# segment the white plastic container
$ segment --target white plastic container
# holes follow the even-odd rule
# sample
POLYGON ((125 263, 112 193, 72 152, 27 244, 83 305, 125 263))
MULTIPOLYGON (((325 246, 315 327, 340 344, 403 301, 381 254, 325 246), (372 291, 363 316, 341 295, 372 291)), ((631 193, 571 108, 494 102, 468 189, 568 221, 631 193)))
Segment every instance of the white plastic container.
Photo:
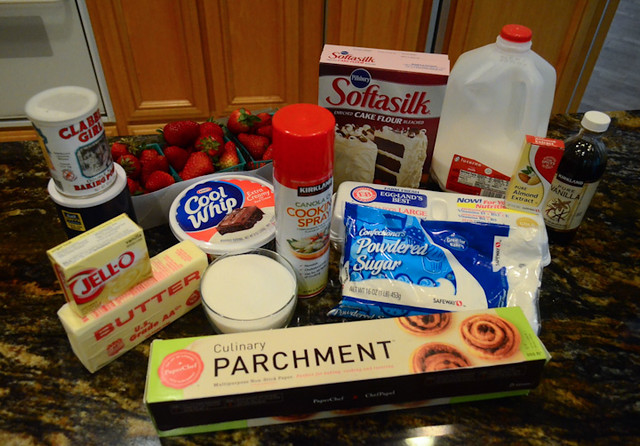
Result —
POLYGON ((431 168, 432 174, 443 190, 467 194, 504 198, 510 178, 518 160, 525 135, 546 136, 549 119, 553 102, 556 79, 555 69, 547 61, 531 50, 531 30, 521 25, 505 25, 495 43, 472 50, 461 55, 452 69, 447 87, 431 168))
POLYGON ((98 97, 92 90, 75 86, 63 86, 42 91, 29 99, 25 106, 25 110, 35 129, 54 184, 60 193, 75 198, 96 195, 110 188, 116 181, 117 177, 109 145, 107 140, 98 105, 98 97))

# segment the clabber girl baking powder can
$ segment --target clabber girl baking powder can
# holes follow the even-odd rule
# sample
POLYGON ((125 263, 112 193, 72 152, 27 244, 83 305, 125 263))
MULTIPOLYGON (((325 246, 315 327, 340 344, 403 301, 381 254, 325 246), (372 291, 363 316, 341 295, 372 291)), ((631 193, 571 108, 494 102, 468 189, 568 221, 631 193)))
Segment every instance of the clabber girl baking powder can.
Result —
POLYGON ((75 86, 62 86, 40 92, 27 101, 25 110, 37 133, 53 182, 60 193, 72 197, 84 197, 97 194, 109 188, 116 180, 114 164, 102 121, 98 104, 98 97, 91 89, 75 86))
POLYGON ((273 127, 273 167, 276 225, 276 250, 293 265, 298 277, 298 297, 310 297, 321 293, 326 286, 328 278, 329 252, 329 234, 331 218, 333 183, 333 160, 334 154, 335 120, 333 114, 325 108, 312 104, 292 104, 284 107, 276 112, 272 119, 273 127))

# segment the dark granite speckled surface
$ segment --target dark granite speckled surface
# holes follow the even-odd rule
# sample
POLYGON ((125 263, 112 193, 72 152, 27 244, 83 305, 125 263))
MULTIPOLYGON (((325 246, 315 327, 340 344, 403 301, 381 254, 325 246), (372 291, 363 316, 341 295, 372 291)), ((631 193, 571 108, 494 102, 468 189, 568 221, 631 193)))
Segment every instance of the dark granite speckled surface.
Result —
MULTIPOLYGON (((0 376, 0 445, 66 445, 343 444, 432 444, 439 445, 506 444, 529 445, 640 444, 640 391, 638 381, 640 374, 640 245, 638 241, 640 214, 640 112, 612 112, 613 124, 607 135, 610 157, 607 171, 575 240, 568 246, 551 246, 552 262, 544 271, 540 299, 542 326, 541 338, 553 357, 545 369, 541 384, 527 396, 448 406, 404 410, 181 437, 158 439, 142 402, 149 347, 149 339, 95 374, 90 374, 75 357, 55 313, 64 300, 44 251, 66 240, 46 190, 48 173, 38 146, 34 142, 0 144, 0 376)), ((326 311, 338 301, 338 286, 334 269, 330 286, 323 295, 300 303, 293 324, 327 323, 326 311)), ((201 309, 196 309, 157 334, 157 338, 171 338, 212 333, 201 309)), ((577 130, 580 115, 553 116, 548 136, 562 139, 577 130)), ((176 242, 167 226, 145 231, 152 256, 176 242)))

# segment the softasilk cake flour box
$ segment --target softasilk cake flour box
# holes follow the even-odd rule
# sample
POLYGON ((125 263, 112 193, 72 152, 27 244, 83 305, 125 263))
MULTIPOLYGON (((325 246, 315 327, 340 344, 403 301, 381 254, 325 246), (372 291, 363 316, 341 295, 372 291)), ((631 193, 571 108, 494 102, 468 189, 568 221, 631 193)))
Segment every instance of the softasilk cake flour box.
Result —
POLYGON ((332 111, 336 120, 334 186, 336 190, 343 181, 354 181, 406 187, 418 187, 427 180, 439 122, 450 66, 448 55, 363 48, 332 45, 325 45, 321 56, 319 72, 319 95, 318 104, 332 111))

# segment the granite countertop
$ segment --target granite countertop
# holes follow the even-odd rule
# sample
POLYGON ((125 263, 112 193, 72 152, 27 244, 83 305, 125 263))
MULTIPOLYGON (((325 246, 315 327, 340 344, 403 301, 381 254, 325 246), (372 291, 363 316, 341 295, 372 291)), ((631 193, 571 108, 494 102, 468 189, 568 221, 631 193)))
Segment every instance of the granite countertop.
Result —
MULTIPOLYGON (((180 437, 158 438, 142 401, 150 339, 94 374, 90 374, 74 355, 56 313, 65 300, 44 251, 66 240, 46 188, 49 175, 37 142, 0 143, 0 282, 0 445, 117 445, 290 444, 500 444, 563 445, 640 443, 640 392, 637 379, 640 374, 640 244, 637 239, 640 223, 640 111, 610 113, 614 121, 606 136, 610 157, 606 173, 576 238, 567 246, 551 246, 552 262, 544 271, 540 295, 541 338, 553 359, 546 365, 540 385, 527 396, 310 421, 180 437)), ((333 267, 328 288, 320 297, 301 301, 294 318, 294 325, 326 323, 326 312, 338 302, 339 287, 333 267)), ((198 307, 154 336, 167 339, 213 333, 202 310, 198 307)), ((166 225, 144 231, 151 256, 177 242, 166 225)), ((548 136, 561 139, 576 131, 581 114, 552 116, 548 136)))

